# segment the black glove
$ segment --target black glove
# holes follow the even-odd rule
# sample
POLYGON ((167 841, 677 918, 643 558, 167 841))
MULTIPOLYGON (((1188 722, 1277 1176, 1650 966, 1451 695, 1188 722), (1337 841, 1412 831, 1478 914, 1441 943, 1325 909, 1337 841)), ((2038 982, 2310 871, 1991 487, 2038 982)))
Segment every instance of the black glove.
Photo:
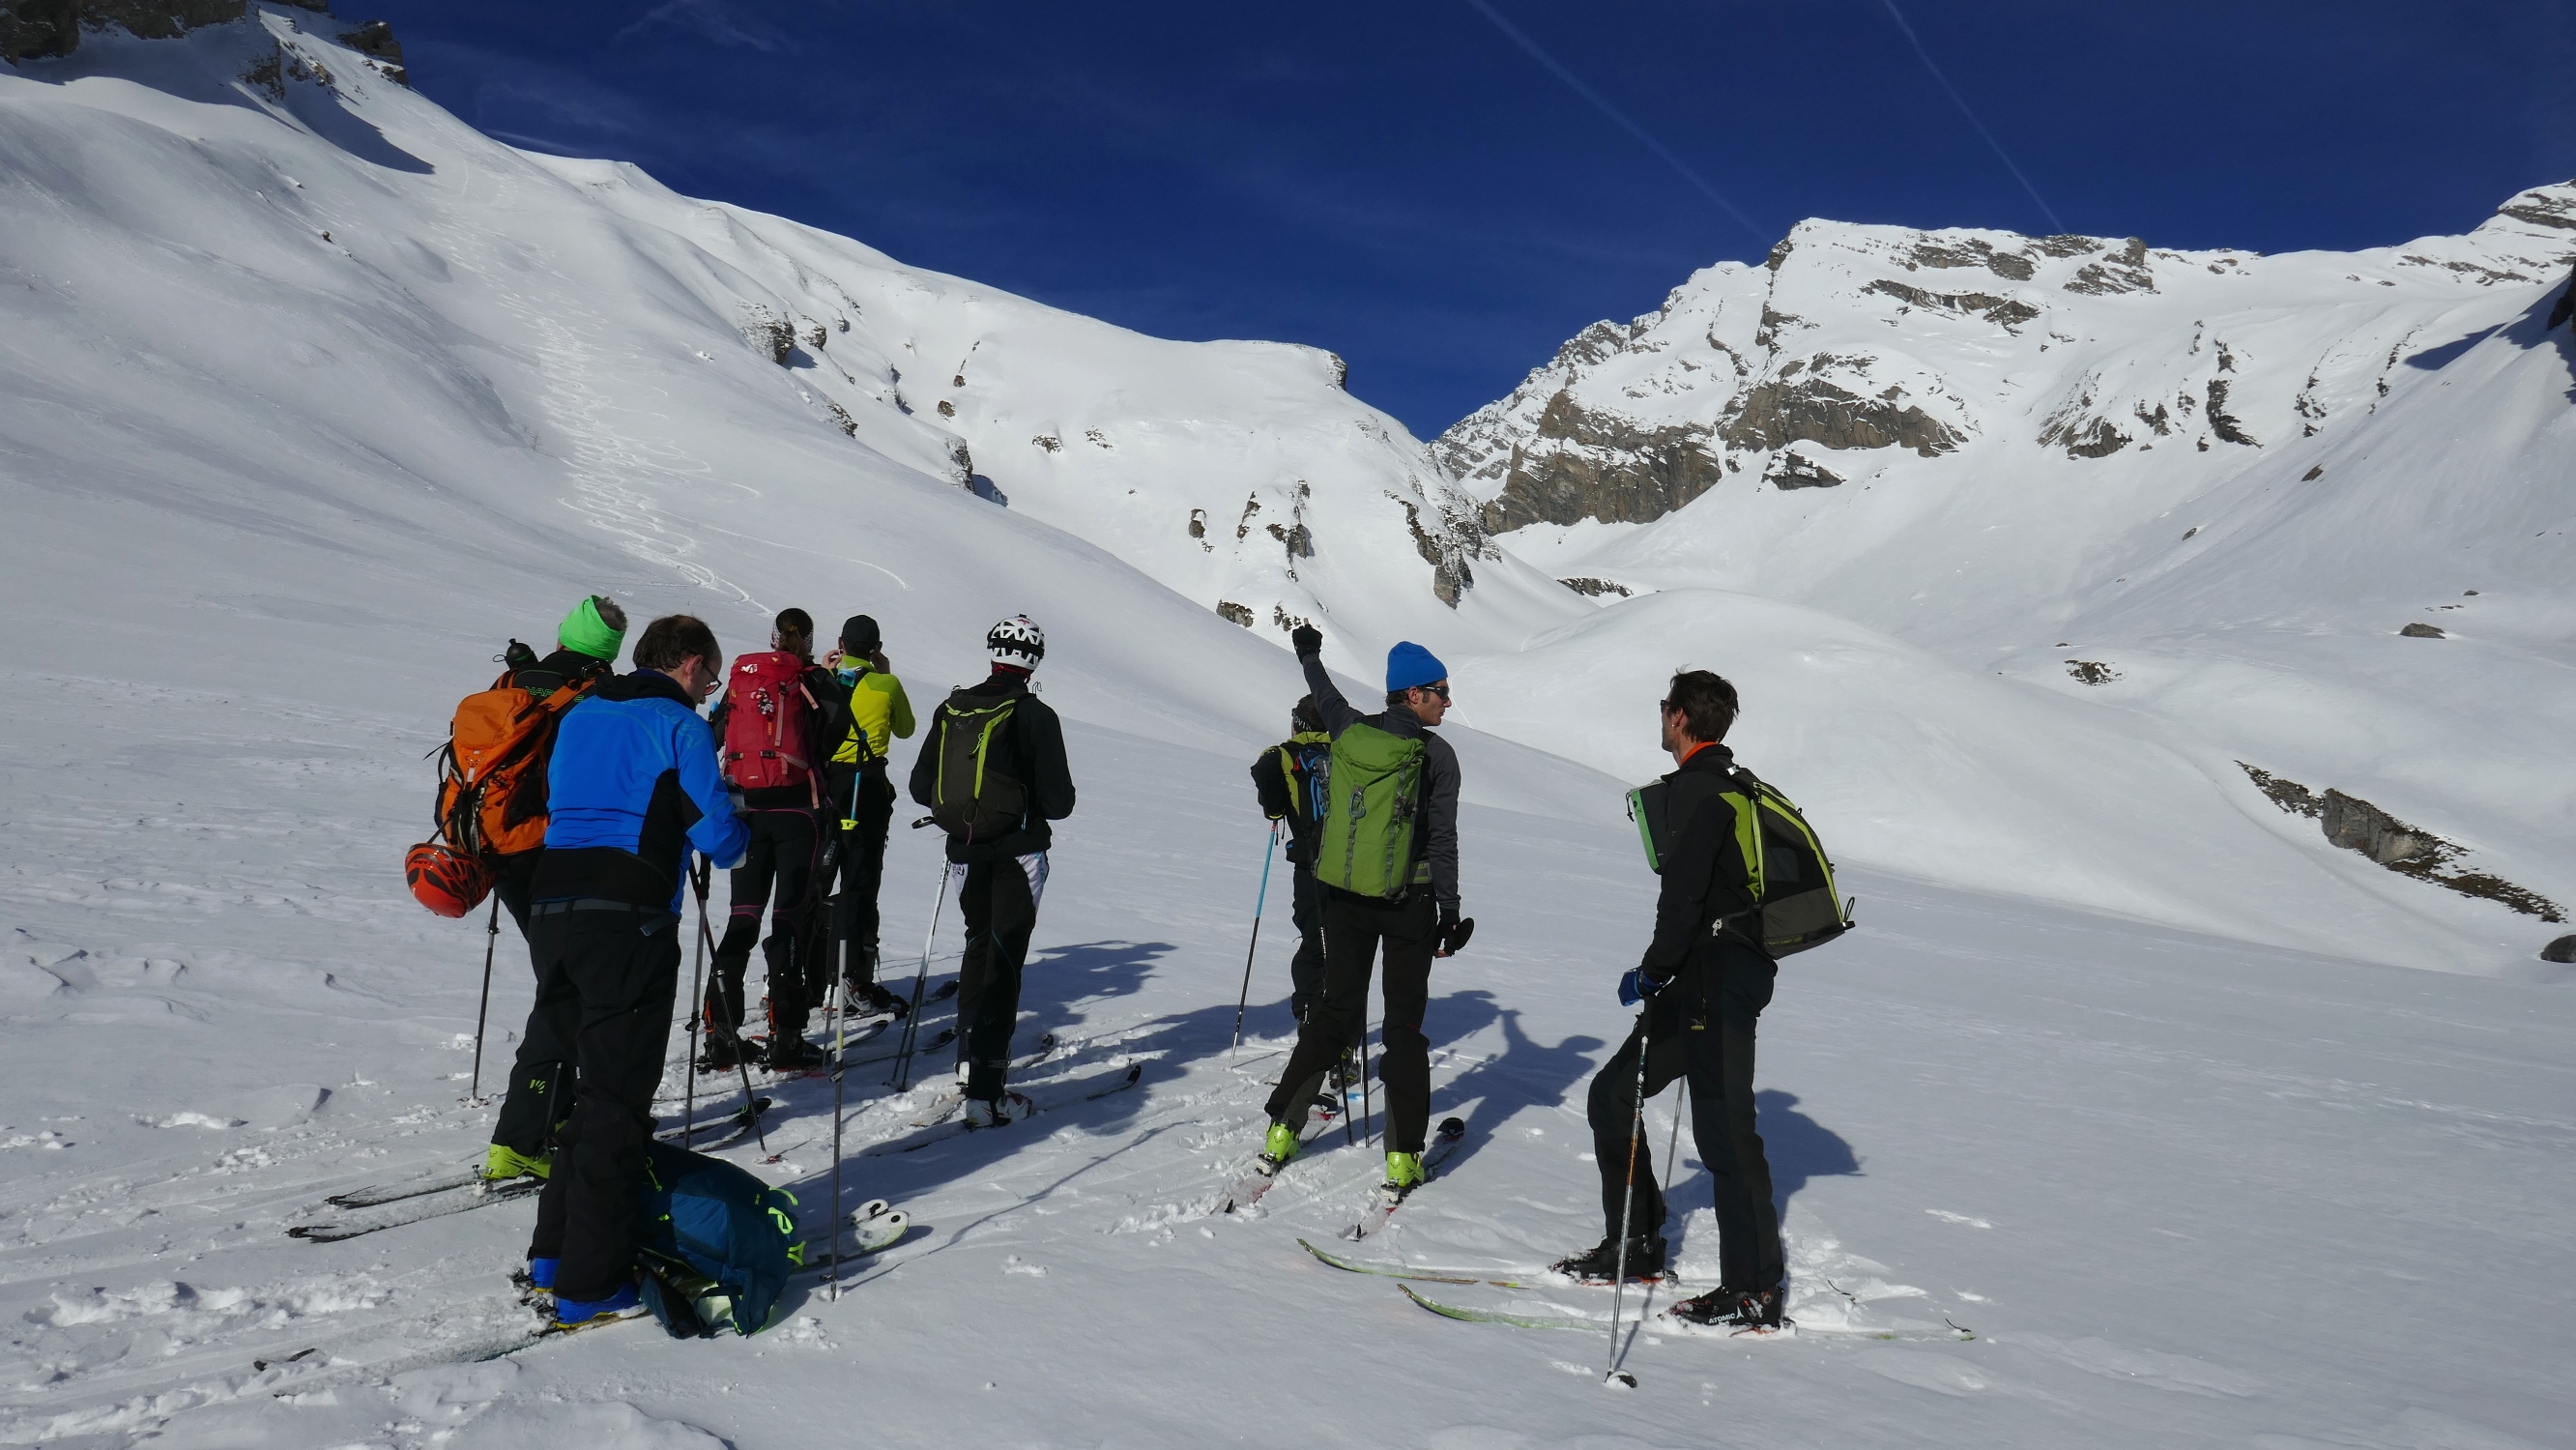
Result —
POLYGON ((1322 633, 1310 623, 1300 623, 1291 633, 1292 648, 1297 656, 1302 657, 1319 654, 1323 641, 1322 633))
POLYGON ((1452 956, 1466 944, 1474 932, 1475 922, 1472 918, 1461 919, 1455 906, 1446 906, 1441 909, 1438 931, 1438 945, 1434 956, 1441 957, 1452 956))

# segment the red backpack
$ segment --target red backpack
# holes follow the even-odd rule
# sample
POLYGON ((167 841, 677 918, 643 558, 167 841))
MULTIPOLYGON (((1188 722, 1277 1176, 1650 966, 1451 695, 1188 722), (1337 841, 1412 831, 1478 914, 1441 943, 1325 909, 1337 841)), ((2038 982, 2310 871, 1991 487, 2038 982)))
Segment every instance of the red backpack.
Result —
POLYGON ((733 663, 728 684, 723 745, 724 776, 733 787, 748 790, 805 784, 819 804, 814 764, 805 758, 818 708, 802 681, 807 665, 797 656, 782 650, 744 654, 733 663))

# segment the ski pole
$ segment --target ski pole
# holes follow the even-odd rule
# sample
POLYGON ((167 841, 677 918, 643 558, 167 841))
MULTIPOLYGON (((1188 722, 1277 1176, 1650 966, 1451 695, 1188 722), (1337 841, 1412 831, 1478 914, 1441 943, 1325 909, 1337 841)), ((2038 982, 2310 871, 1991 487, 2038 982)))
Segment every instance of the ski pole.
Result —
MULTIPOLYGON (((693 1142, 694 1100, 694 1085, 697 1066, 699 1033, 705 1014, 705 1006, 701 991, 705 936, 702 929, 692 960, 692 984, 689 1002, 690 1017, 687 1038, 686 1094, 684 1098, 684 1129, 680 1144, 685 1148, 693 1142)), ((707 890, 706 865, 691 874, 696 886, 703 928, 707 890)))
POLYGON ((911 1005, 906 1017, 906 1036, 899 1056, 897 1077, 891 1085, 899 1092, 908 1090, 910 1063, 917 1043, 920 1009, 927 970, 952 871, 951 865, 943 859, 938 889, 911 998, 911 1005))
MULTIPOLYGON (((744 1114, 750 1118, 762 1151, 766 1155, 765 1129, 748 1074, 747 1063, 743 1060, 737 1045, 736 1064, 745 1100, 744 1114)), ((700 951, 712 950, 713 936, 708 914, 708 883, 703 874, 697 882, 697 895, 700 912, 700 951)))
POLYGON ((482 994, 478 1012, 472 1079, 469 1090, 469 1099, 479 1100, 479 1072, 484 1046, 490 987, 497 936, 497 914, 500 904, 498 891, 494 895, 493 908, 487 923, 487 951, 482 980, 482 994))
POLYGON ((844 983, 835 979, 831 991, 833 1034, 833 1064, 831 1073, 834 1095, 832 1200, 832 1237, 830 1280, 830 1300, 837 1302, 838 1294, 839 1250, 842 1225, 841 1173, 843 1134, 843 1080, 847 989, 844 983))
POLYGON ((1374 1124, 1369 1071, 1368 1026, 1364 1012, 1360 1040, 1360 1062, 1363 1105, 1362 1137, 1364 1143, 1374 1146, 1378 1140, 1374 1124))
MULTIPOLYGON (((1634 1238, 1633 1212, 1636 1158, 1642 1135, 1647 1077, 1649 1004, 1641 1004, 1636 1036, 1638 1065, 1631 1138, 1620 1226, 1621 1234, 1617 1273, 1614 1283, 1614 1311, 1604 1383, 1622 1377, 1617 1368, 1620 1322, 1623 1303, 1629 1242, 1634 1238)), ((1633 1387, 1633 1376, 1625 1376, 1623 1381, 1633 1387)))
POLYGON ((1274 821, 1265 853, 1260 887, 1256 899, 1256 908, 1247 955, 1234 1032, 1233 1052, 1239 1054, 1243 1024, 1248 1004, 1248 993, 1259 932, 1266 904, 1266 887, 1280 832, 1280 825, 1274 821))

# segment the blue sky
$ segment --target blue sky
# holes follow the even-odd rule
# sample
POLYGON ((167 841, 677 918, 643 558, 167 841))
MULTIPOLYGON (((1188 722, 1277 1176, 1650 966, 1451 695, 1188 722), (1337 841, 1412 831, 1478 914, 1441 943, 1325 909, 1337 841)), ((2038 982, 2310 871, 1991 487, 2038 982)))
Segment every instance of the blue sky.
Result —
POLYGON ((1266 7, 1139 0, 1083 6, 1027 0, 548 0, 367 0, 405 42, 418 88, 486 131, 526 147, 636 161, 674 189, 777 213, 852 236, 900 257, 1165 337, 1267 337, 1328 347, 1349 359, 1352 389, 1427 437, 1505 390, 1588 322, 1647 311, 1694 269, 1721 258, 1757 259, 1800 217, 2142 236, 2157 245, 2344 249, 2469 228, 2518 188, 2576 176, 2576 0, 2066 4, 2029 0, 1585 0, 1407 0, 1266 7))

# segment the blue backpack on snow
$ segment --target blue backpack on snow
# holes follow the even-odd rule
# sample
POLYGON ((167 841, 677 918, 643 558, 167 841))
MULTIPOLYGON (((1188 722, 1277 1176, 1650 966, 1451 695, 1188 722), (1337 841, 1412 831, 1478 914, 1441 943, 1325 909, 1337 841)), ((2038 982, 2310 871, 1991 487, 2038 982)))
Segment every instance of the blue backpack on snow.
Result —
POLYGON ((656 1141, 648 1144, 647 1183, 639 1206, 638 1265, 646 1271, 642 1293, 647 1306, 674 1338, 713 1335, 728 1327, 744 1337, 768 1327, 791 1275, 804 1266, 804 1245, 792 1194, 768 1185, 731 1163, 656 1141))

